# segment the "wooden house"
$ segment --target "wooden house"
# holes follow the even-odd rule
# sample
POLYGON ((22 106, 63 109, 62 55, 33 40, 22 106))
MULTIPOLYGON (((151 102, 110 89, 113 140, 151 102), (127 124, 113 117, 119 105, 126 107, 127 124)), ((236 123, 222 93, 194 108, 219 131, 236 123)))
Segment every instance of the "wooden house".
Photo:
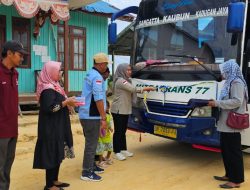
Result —
MULTIPOLYGON (((81 91, 84 77, 86 73, 93 65, 92 56, 99 52, 103 52, 108 53, 108 17, 118 10, 105 2, 99 1, 93 4, 82 6, 84 2, 76 7, 72 10, 69 9, 70 6, 68 0, 46 0, 42 1, 34 0, 0 0, 0 49, 4 42, 13 39, 21 41, 26 49, 30 54, 25 59, 18 69, 19 73, 19 84, 20 104, 35 103, 36 78, 44 63, 50 60, 59 61, 63 63, 64 77, 64 87, 66 92, 73 94, 81 91)), ((124 17, 121 19, 129 20, 129 17, 124 17)))

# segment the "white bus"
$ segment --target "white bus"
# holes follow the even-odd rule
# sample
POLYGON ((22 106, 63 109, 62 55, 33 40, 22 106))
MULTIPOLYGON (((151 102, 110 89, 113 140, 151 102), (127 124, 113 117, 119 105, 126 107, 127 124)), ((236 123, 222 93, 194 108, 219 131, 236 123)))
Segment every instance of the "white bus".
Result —
MULTIPOLYGON (((216 128, 219 112, 217 108, 206 107, 206 102, 210 99, 217 99, 219 95, 222 83, 219 79, 220 73, 218 65, 229 59, 235 59, 242 69, 245 78, 250 88, 250 70, 249 66, 250 58, 250 11, 248 11, 248 1, 241 2, 226 0, 142 0, 138 8, 133 7, 133 12, 137 11, 137 18, 135 24, 133 46, 131 54, 131 63, 133 70, 133 84, 139 87, 148 86, 152 86, 156 87, 156 91, 138 95, 133 107, 133 112, 129 121, 129 128, 142 132, 145 132, 183 142, 190 143, 196 147, 200 148, 219 147, 219 136, 216 128)), ((115 43, 115 36, 113 32, 115 25, 114 20, 122 14, 127 14, 126 9, 121 12, 113 15, 111 24, 109 28, 109 38, 111 42, 115 43)), ((250 146, 250 129, 246 129, 242 134, 242 145, 246 146, 250 146)))

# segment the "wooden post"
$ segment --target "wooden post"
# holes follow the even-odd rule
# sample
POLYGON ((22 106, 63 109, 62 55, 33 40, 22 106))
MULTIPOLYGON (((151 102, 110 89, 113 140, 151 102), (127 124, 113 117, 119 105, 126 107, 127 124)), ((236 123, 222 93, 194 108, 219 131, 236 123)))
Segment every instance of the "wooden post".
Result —
POLYGON ((64 21, 64 89, 67 95, 69 91, 68 86, 69 81, 68 79, 69 57, 69 30, 68 21, 64 21))

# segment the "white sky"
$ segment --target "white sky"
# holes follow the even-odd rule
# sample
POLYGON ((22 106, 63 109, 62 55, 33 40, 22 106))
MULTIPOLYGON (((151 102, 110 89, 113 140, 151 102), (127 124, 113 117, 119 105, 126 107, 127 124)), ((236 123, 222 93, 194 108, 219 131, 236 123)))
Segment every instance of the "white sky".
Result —
MULTIPOLYGON (((105 1, 111 4, 120 9, 123 9, 130 6, 138 6, 141 0, 102 0, 105 1)), ((117 30, 118 32, 118 33, 128 25, 129 23, 121 21, 116 21, 118 26, 117 30)))
POLYGON ((142 0, 103 0, 121 9, 131 6, 135 6, 136 5, 138 6, 140 1, 142 0))
MULTIPOLYGON (((111 4, 120 9, 123 9, 130 6, 138 6, 141 1, 142 0, 102 0, 105 1, 111 4)), ((129 57, 125 56, 115 56, 115 61, 114 59, 115 65, 115 69, 116 67, 119 63, 129 63, 129 57)), ((128 22, 120 21, 116 21, 117 25, 117 31, 118 33, 123 29, 129 24, 128 22)))

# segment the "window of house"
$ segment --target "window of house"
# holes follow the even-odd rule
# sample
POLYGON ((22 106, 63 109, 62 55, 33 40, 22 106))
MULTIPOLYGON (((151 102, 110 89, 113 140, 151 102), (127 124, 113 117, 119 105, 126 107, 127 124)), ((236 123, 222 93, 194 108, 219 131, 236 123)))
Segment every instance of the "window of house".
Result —
POLYGON ((62 66, 60 67, 64 68, 64 29, 62 25, 61 25, 59 26, 58 27, 58 40, 57 45, 58 61, 62 63, 62 66))
MULTIPOLYGON (((0 15, 0 52, 1 52, 2 52, 2 47, 6 40, 6 30, 5 23, 6 25, 6 20, 5 16, 0 15)), ((0 53, 0 60, 1 58, 1 53, 0 53)))
MULTIPOLYGON (((69 37, 69 45, 70 49, 69 60, 70 58, 69 65, 69 69, 72 70, 86 70, 86 32, 85 28, 78 27, 74 27, 70 26, 69 29, 70 34, 69 37)), ((64 57, 64 40, 63 36, 64 34, 64 30, 63 26, 59 26, 58 29, 58 60, 63 63, 64 57)))
MULTIPOLYGON (((31 42, 30 35, 30 27, 31 29, 30 20, 28 19, 22 18, 18 18, 14 17, 12 19, 12 36, 13 40, 16 40, 22 43, 24 48, 27 52, 30 52, 30 46, 31 42)), ((26 68, 30 68, 31 66, 31 62, 30 55, 26 55, 25 57, 24 55, 24 60, 20 66, 18 67, 26 68)))
POLYGON ((85 30, 81 28, 77 28, 74 27, 70 28, 70 51, 71 49, 70 55, 71 61, 70 68, 73 70, 85 70, 86 66, 85 65, 85 52, 86 52, 85 48, 86 46, 85 30))

